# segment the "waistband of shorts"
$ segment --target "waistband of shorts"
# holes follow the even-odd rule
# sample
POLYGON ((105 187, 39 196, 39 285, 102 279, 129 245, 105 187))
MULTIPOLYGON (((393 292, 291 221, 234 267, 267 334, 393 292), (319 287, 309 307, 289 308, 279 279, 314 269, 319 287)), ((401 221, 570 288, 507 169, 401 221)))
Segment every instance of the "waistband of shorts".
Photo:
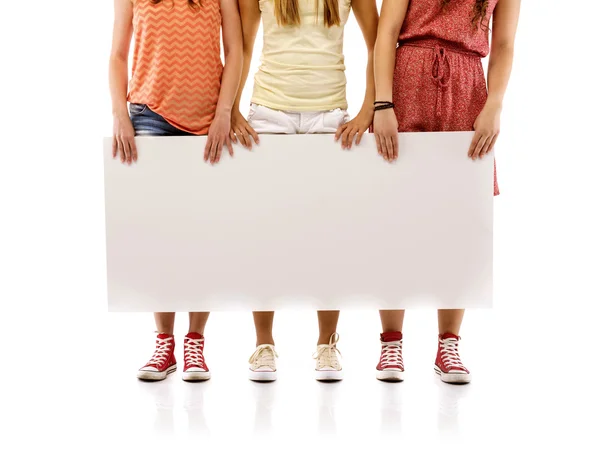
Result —
POLYGON ((416 47, 430 49, 443 49, 450 52, 462 54, 469 57, 480 59, 482 58, 480 54, 476 52, 467 50, 452 42, 433 38, 420 38, 418 39, 412 39, 398 42, 399 47, 407 46, 412 47, 416 47))

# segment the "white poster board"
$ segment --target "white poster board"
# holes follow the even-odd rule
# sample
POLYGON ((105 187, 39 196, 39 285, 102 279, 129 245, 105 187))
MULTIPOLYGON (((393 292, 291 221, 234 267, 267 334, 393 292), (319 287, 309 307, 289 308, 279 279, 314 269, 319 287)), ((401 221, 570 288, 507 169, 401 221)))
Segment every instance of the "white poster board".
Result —
POLYGON ((437 308, 489 308, 492 304, 492 239, 493 155, 474 162, 466 156, 472 133, 409 133, 400 135, 400 156, 392 165, 377 155, 374 136, 366 134, 360 146, 344 152, 331 135, 261 135, 261 144, 251 152, 236 146, 234 159, 226 155, 215 167, 203 162, 204 137, 136 137, 140 160, 129 167, 111 157, 111 139, 104 140, 105 170, 108 301, 110 311, 144 311, 267 310, 287 308, 336 309, 364 308, 383 309, 424 307, 437 308))

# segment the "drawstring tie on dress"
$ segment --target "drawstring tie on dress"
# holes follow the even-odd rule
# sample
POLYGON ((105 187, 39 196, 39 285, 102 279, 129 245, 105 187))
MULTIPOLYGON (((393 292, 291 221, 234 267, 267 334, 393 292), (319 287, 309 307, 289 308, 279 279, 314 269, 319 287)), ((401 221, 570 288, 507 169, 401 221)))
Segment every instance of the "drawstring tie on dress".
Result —
POLYGON ((448 84, 451 77, 451 69, 447 54, 447 50, 445 48, 438 46, 433 47, 432 76, 437 85, 436 110, 436 117, 442 117, 442 96, 443 90, 448 84))
POLYGON ((432 54, 432 61, 431 76, 436 86, 436 100, 435 113, 436 119, 442 118, 443 110, 443 95, 444 89, 450 84, 452 69, 448 53, 453 53, 472 58, 480 62, 482 56, 476 52, 459 48, 445 41, 436 39, 418 39, 410 41, 401 42, 397 45, 402 46, 414 47, 431 50, 432 54))

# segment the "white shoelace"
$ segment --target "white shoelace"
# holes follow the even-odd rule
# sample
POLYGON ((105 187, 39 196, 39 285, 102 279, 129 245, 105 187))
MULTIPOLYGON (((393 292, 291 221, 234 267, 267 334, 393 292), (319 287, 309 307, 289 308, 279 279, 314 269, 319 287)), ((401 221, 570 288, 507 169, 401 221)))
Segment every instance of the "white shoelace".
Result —
POLYGON ((191 365, 195 365, 203 367, 204 365, 203 349, 204 339, 196 339, 185 337, 184 342, 184 360, 186 364, 191 365))
POLYGON ((399 341, 383 342, 382 343, 381 366, 384 368, 392 366, 399 366, 403 369, 404 368, 402 354, 402 340, 397 340, 399 341))
POLYGON ((156 344, 156 349, 151 359, 149 360, 148 365, 159 365, 166 361, 171 352, 172 340, 174 339, 172 338, 161 339, 157 339, 156 344))
POLYGON ((338 353, 341 357, 341 352, 337 349, 336 345, 339 340, 339 334, 336 332, 331 335, 328 345, 317 345, 317 352, 313 353, 313 358, 317 360, 317 364, 316 368, 319 370, 325 368, 337 370, 341 369, 340 363, 338 357, 338 353))
POLYGON ((253 367, 255 369, 263 367, 267 367, 273 370, 276 370, 275 359, 278 355, 275 350, 273 346, 268 344, 258 345, 255 351, 250 358, 249 362, 253 367))
POLYGON ((458 339, 452 338, 441 339, 440 342, 442 344, 441 353, 441 359, 444 364, 449 370, 453 368, 463 369, 465 368, 460 358, 458 351, 458 339))

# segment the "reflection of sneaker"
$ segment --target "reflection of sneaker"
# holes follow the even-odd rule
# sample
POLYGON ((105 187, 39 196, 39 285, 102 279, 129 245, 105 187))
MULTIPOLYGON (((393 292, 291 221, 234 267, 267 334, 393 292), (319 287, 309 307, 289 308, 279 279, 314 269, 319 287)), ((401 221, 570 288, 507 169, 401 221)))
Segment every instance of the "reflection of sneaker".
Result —
POLYGON ((402 353, 402 332, 386 332, 381 334, 381 347, 382 345, 380 360, 376 368, 376 378, 383 381, 394 382, 402 381, 404 378, 404 367, 402 353))
POLYGON ((450 333, 445 333, 439 337, 438 350, 435 365, 435 370, 440 376, 442 381, 449 383, 459 384, 464 383, 469 383, 471 379, 469 370, 463 365, 458 352, 458 344, 460 337, 450 333))
POLYGON ((343 374, 342 369, 338 355, 342 356, 336 345, 339 340, 339 335, 335 333, 330 336, 329 344, 317 345, 317 351, 313 356, 316 360, 315 374, 318 381, 338 381, 343 379, 343 374))
POLYGON ((183 408, 187 415, 188 431, 191 434, 196 434, 199 436, 206 436, 210 435, 210 429, 204 412, 205 406, 204 395, 207 387, 199 386, 189 381, 183 388, 184 393, 183 398, 183 408))
POLYGON ((273 422, 274 420, 273 411, 277 402, 276 397, 277 391, 277 387, 271 387, 270 382, 254 380, 251 384, 253 399, 255 405, 254 418, 254 433, 260 435, 269 435, 269 439, 273 431, 273 422))
POLYGON ((250 365, 249 370, 249 379, 253 381, 266 382, 275 381, 277 377, 276 360, 277 354, 274 345, 268 344, 260 344, 256 349, 249 360, 250 365))
POLYGON ((152 381, 164 380, 167 376, 169 374, 176 371, 176 362, 174 354, 174 345, 175 345, 173 336, 165 333, 158 333, 156 340, 156 348, 154 354, 147 364, 140 369, 137 374, 138 379, 152 381))
POLYGON ((184 337, 184 367, 182 380, 187 381, 202 381, 210 379, 211 374, 205 362, 203 353, 204 343, 204 338, 202 334, 191 332, 184 337))

